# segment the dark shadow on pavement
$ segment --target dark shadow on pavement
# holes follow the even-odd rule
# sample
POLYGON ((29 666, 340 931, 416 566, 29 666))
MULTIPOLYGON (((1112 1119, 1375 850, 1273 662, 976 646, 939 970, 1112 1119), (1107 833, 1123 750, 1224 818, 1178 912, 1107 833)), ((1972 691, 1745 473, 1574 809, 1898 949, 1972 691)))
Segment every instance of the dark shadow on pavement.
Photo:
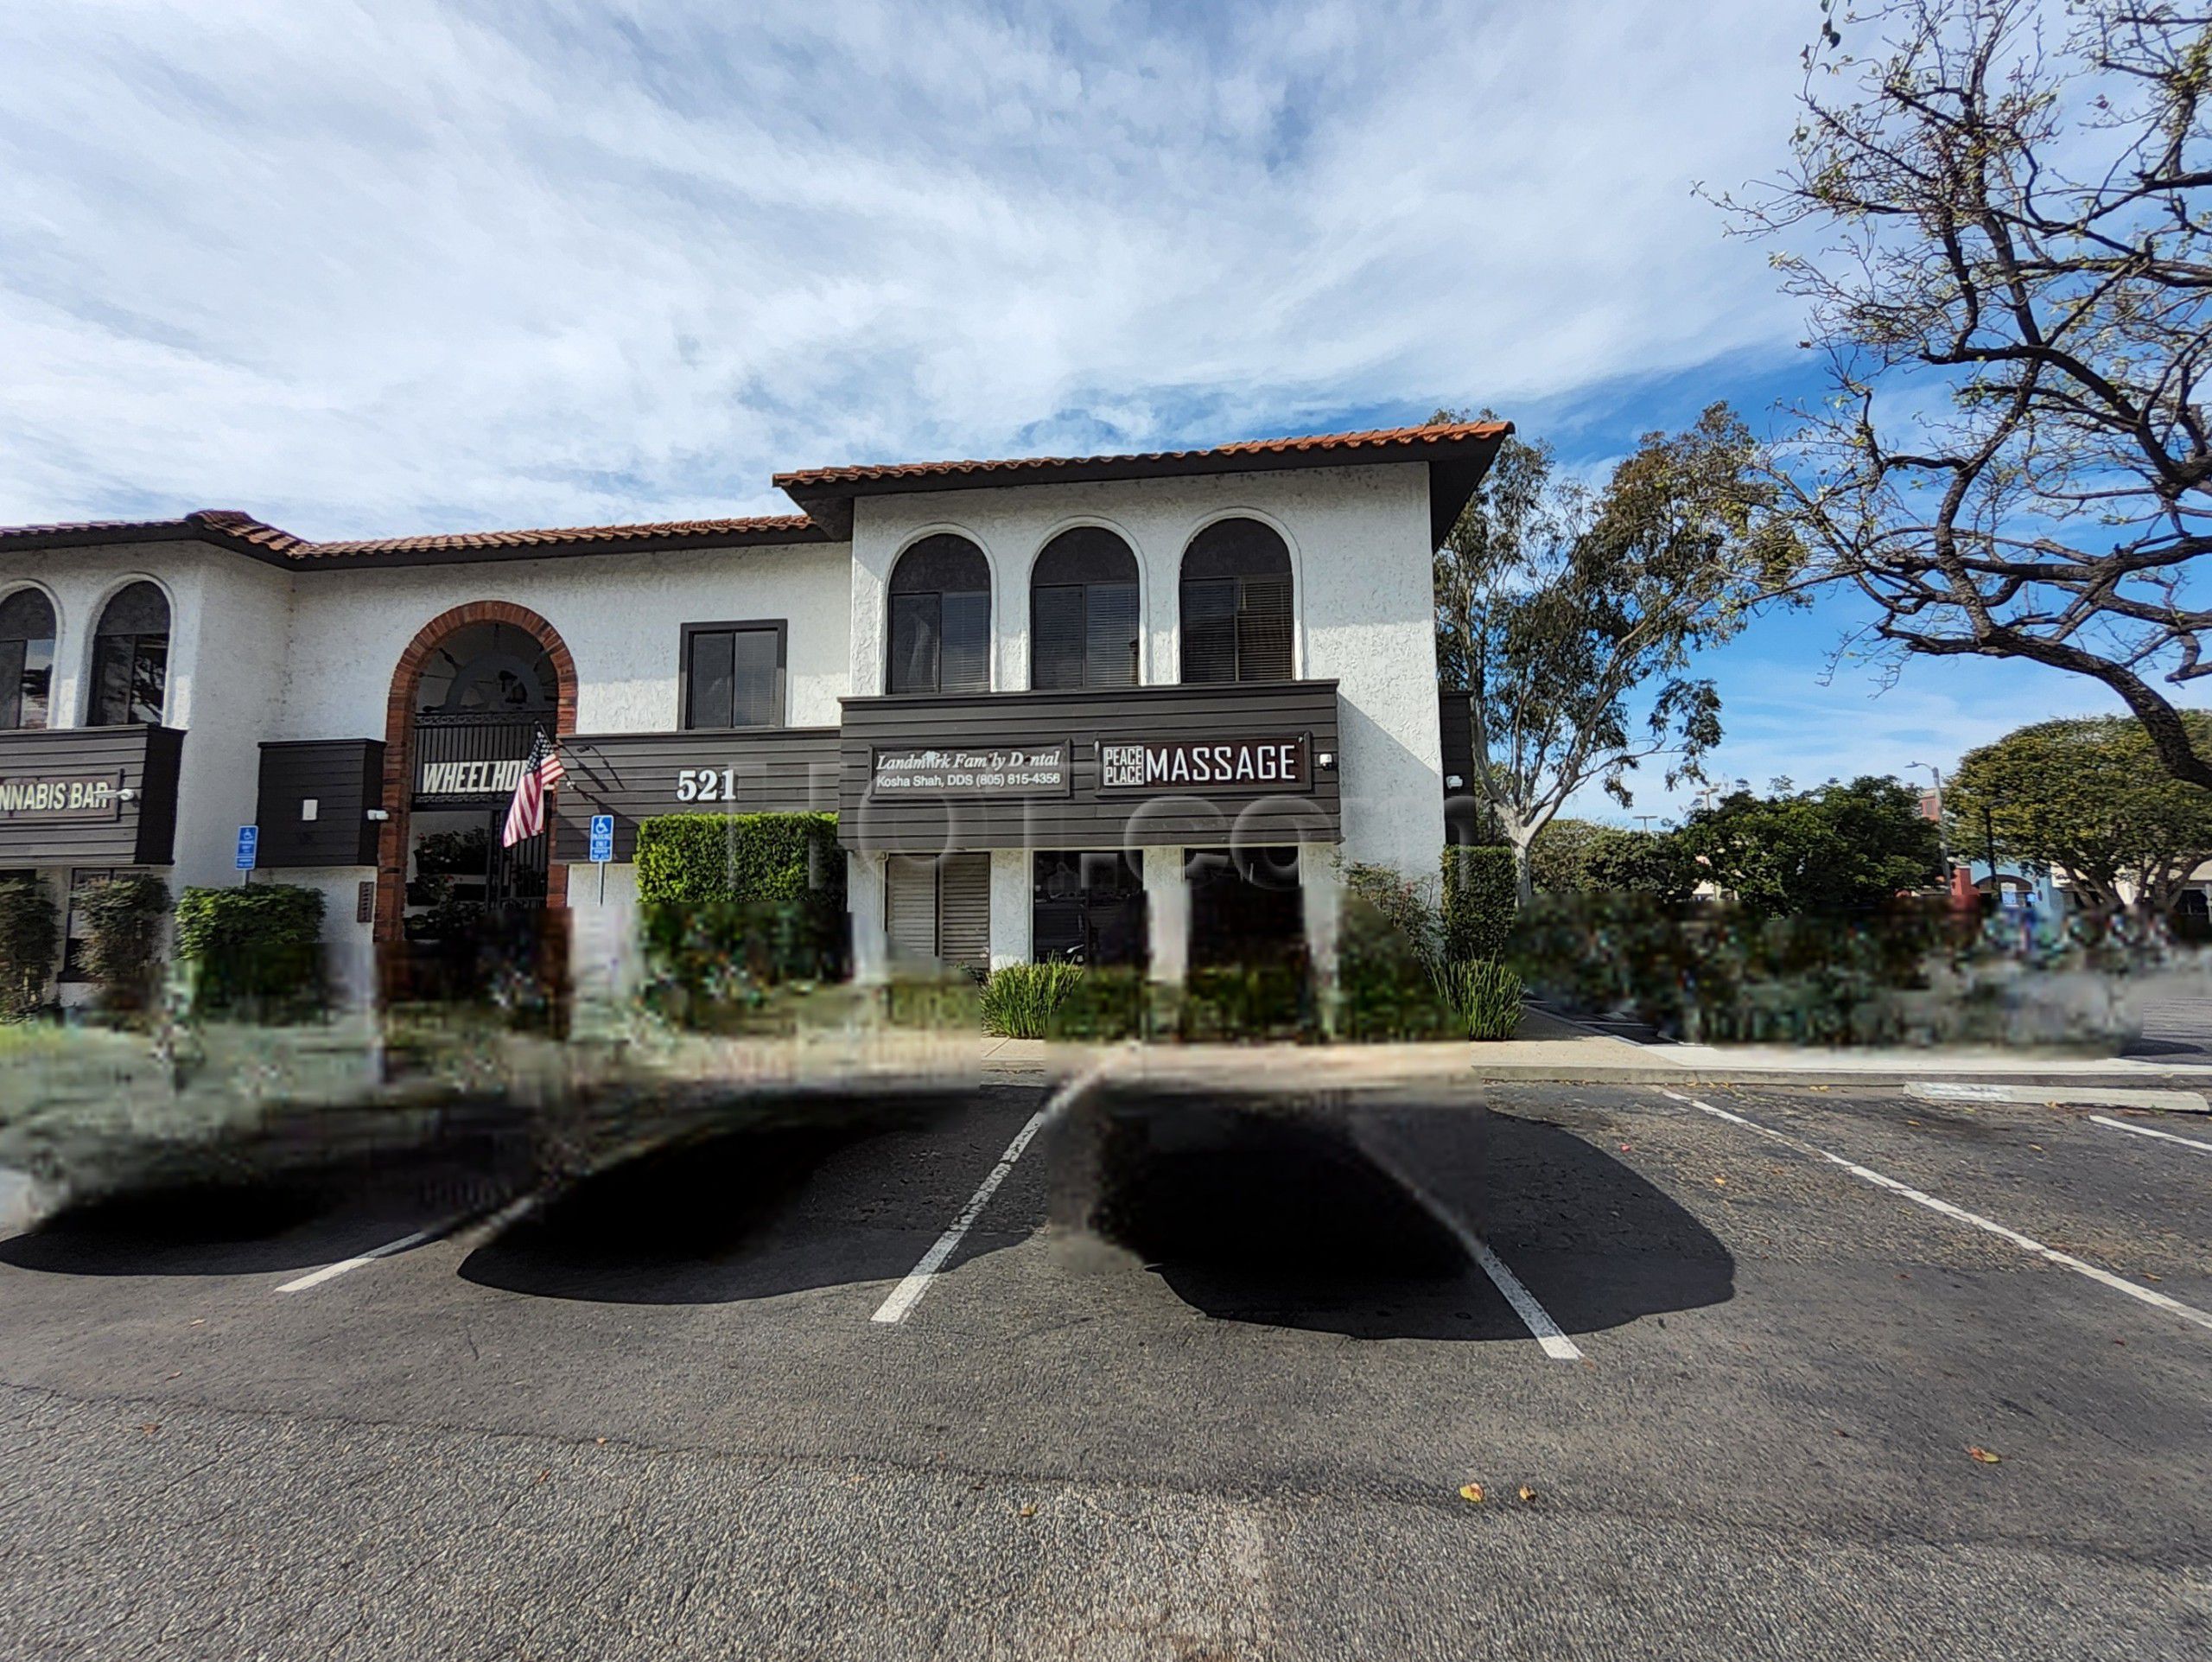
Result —
POLYGON ((1188 1101, 1102 1106, 1071 1135, 1058 1156, 1084 1168, 1090 1228, 1139 1256, 1187 1304, 1215 1318, 1334 1333, 1363 1339, 1527 1340, 1529 1332, 1463 1247, 1440 1208, 1487 1239, 1567 1332, 1597 1331, 1652 1315, 1720 1302, 1732 1296, 1732 1258, 1689 1213, 1627 1167, 1562 1128, 1493 1114, 1468 1104, 1381 1112, 1338 1104, 1240 1106, 1188 1101))
POLYGON ((0 1243, 0 1263, 49 1273, 89 1276, 208 1276, 247 1275, 311 1267, 353 1256, 418 1226, 382 1217, 334 1216, 328 1194, 308 1184, 262 1183, 239 1186, 201 1185, 142 1193, 61 1211, 29 1232, 0 1243))
MULTIPOLYGON (((876 1218, 898 1208, 859 1197, 829 1218, 794 1216, 798 1200, 840 1158, 893 1129, 916 1123, 912 1111, 887 1110, 821 1125, 777 1125, 690 1140, 646 1153, 590 1177, 468 1255, 458 1273, 479 1285, 537 1296, 618 1303, 684 1304, 742 1301, 820 1287, 898 1277, 910 1270, 919 1250, 899 1217, 876 1218)), ((943 1227, 943 1204, 914 1210, 931 1231, 943 1227)), ((862 1188, 884 1175, 866 1171, 857 1181, 862 1188)))

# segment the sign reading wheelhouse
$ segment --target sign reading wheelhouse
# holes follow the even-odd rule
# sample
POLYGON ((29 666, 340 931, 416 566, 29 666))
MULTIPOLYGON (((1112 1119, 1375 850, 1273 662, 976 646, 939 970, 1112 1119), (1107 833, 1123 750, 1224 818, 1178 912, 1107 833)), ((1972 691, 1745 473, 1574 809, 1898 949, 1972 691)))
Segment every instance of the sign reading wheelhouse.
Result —
POLYGON ((941 796, 1011 798, 1069 795, 1071 789, 1071 742, 1061 740, 1046 743, 999 747, 880 748, 874 749, 869 792, 872 797, 941 796))
POLYGON ((1210 741, 1124 739, 1101 740, 1099 789, 1103 793, 1176 791, 1277 792, 1311 790, 1313 782, 1310 734, 1210 741))

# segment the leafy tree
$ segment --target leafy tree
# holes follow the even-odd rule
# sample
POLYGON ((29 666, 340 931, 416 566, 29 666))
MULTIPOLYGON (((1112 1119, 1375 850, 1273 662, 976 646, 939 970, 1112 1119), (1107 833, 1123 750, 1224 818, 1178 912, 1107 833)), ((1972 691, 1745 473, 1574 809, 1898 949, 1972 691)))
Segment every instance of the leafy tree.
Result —
POLYGON ((1577 893, 1589 887, 1588 860, 1592 846, 1607 834, 1607 828, 1590 820, 1574 818, 1557 818, 1548 824, 1533 838, 1529 856, 1530 877, 1536 890, 1552 893, 1577 893))
POLYGON ((1783 176, 1743 200, 1718 195, 1742 231, 1784 239, 1773 262, 1810 315, 1806 346, 1827 355, 1830 392, 1776 453, 1768 477, 1821 575, 1857 587, 1878 609, 1872 634, 1896 653, 2024 659, 2101 681, 2142 722, 2159 763, 2175 777, 2212 787, 2212 754, 2161 688, 2212 674, 2202 651, 2212 610, 2188 583, 2192 562, 2212 549, 2212 422, 2203 396, 2212 345, 2212 12, 2168 0, 2075 0, 2063 38, 2046 38, 2049 9, 2031 0, 1883 0, 1836 17, 1823 22, 1783 176))
POLYGON ((1688 673, 1693 653, 1736 634, 1756 603, 1775 593, 1795 568, 1795 547, 1745 473, 1758 452, 1747 427, 1724 404, 1714 404, 1686 432, 1647 435, 1599 491, 1557 476, 1551 449, 1509 438, 1434 559, 1439 672, 1470 694, 1475 754, 1472 786, 1486 798, 1515 856, 1522 904, 1531 899, 1533 843, 1576 790, 1594 780, 1624 806, 1632 801, 1627 777, 1645 759, 1670 757, 1668 784, 1700 777, 1698 762, 1720 738, 1718 696, 1711 681, 1688 673), (1649 699, 1640 719, 1630 713, 1631 697, 1649 699))
POLYGON ((1670 902, 1688 899, 1706 874, 1679 834, 1610 829, 1602 831, 1588 849, 1584 869, 1587 888, 1646 895, 1670 902))
POLYGON ((1760 914, 1829 914, 1874 909, 1904 892, 1941 883, 1944 869, 1938 827, 1919 813, 1917 792, 1893 779, 1867 776, 1843 785, 1834 780, 1805 793, 1781 789, 1764 798, 1743 789, 1694 812, 1678 837, 1685 850, 1701 860, 1709 876, 1749 910, 1760 914))
MULTIPOLYGON (((1966 755, 1944 793, 1956 849, 1976 854, 1993 838, 2000 856, 2039 869, 2063 868, 2076 891, 2092 906, 2113 911, 2120 907, 2122 882, 2133 885, 2142 905, 2160 914, 2171 910, 2191 871, 2212 856, 2212 793, 2161 771, 2150 735, 2132 716, 2118 716, 2051 721, 2023 727, 1966 755)), ((2212 711, 2182 711, 2193 745, 2212 755, 2212 711)))

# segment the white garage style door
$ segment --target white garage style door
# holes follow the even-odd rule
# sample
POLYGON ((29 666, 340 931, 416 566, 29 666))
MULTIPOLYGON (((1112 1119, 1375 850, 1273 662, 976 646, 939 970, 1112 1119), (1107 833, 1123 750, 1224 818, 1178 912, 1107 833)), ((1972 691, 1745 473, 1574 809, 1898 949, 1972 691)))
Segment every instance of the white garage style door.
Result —
POLYGON ((986 853, 957 853, 931 859, 896 854, 887 857, 886 875, 886 932, 893 962, 912 966, 960 967, 982 973, 988 966, 989 857, 986 853))

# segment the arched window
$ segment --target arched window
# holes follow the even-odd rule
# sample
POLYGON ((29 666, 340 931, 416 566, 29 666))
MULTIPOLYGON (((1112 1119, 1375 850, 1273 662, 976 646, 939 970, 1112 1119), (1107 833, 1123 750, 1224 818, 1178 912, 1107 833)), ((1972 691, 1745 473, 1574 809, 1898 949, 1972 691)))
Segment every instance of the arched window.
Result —
POLYGON ((1211 524, 1192 538, 1185 553, 1180 582, 1181 678, 1185 684, 1287 680, 1293 675, 1292 630, 1293 582, 1288 551, 1281 535, 1255 519, 1234 519, 1211 524))
POLYGON ((444 637, 423 667, 417 685, 416 708, 419 712, 451 715, 551 712, 557 702, 558 678, 547 649, 531 631, 512 623, 469 624, 444 637))
POLYGON ((90 725, 160 724, 164 716, 170 622, 169 607, 159 587, 142 580, 127 585, 107 602, 96 628, 92 665, 90 725))
POLYGON ((1101 527, 1073 527, 1053 538, 1039 555, 1032 574, 1031 686, 1039 690, 1135 685, 1138 680, 1138 569, 1135 555, 1118 536, 1101 527))
POLYGON ((35 588, 23 588, 0 600, 0 729, 35 729, 48 726, 56 624, 53 607, 45 595, 35 588))
POLYGON ((890 692, 987 692, 990 688, 991 605, 989 566, 982 551, 965 538, 948 533, 927 536, 899 556, 889 584, 889 659, 887 690, 890 692))

